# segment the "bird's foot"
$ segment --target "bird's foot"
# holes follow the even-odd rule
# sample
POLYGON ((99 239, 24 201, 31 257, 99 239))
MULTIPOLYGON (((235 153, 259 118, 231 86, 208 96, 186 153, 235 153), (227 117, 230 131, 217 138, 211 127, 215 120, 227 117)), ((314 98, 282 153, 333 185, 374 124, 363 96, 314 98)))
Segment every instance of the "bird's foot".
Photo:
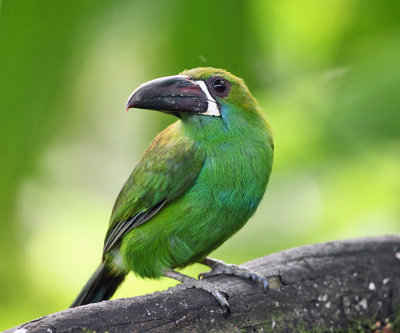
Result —
POLYGON ((228 315, 231 313, 230 306, 227 300, 229 295, 222 289, 216 287, 210 283, 205 281, 201 281, 178 272, 174 271, 164 271, 164 276, 174 279, 182 283, 176 286, 176 288, 181 289, 189 289, 193 288, 202 289, 208 292, 214 296, 222 307, 226 309, 228 315))
POLYGON ((238 265, 228 264, 224 263, 223 261, 210 258, 206 257, 201 263, 211 268, 211 271, 199 274, 199 279, 202 279, 223 274, 231 275, 239 277, 246 279, 249 279, 263 286, 264 289, 267 290, 269 289, 269 283, 265 277, 249 269, 237 266, 238 265))

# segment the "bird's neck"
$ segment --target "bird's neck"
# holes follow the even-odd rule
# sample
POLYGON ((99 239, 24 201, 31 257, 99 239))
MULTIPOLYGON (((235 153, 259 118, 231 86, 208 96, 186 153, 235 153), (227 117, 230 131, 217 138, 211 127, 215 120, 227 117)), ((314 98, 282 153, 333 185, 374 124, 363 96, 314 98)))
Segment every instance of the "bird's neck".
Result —
POLYGON ((269 126, 260 112, 248 113, 244 111, 231 108, 228 110, 222 108, 221 113, 221 117, 207 116, 201 116, 203 115, 182 117, 180 122, 181 130, 196 143, 199 147, 207 147, 207 150, 212 149, 219 149, 219 146, 232 145, 237 147, 241 146, 249 148, 259 145, 263 145, 267 144, 272 146, 272 135, 271 137, 269 126))

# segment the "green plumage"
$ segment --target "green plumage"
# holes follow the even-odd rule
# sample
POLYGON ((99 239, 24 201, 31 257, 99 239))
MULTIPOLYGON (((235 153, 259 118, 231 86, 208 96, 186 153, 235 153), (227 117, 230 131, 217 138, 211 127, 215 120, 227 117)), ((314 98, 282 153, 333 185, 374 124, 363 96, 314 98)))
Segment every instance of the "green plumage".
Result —
POLYGON ((179 112, 180 119, 164 130, 153 140, 121 191, 114 206, 105 243, 104 259, 108 270, 117 276, 122 276, 131 271, 142 277, 155 278, 162 276, 163 271, 183 267, 202 260, 242 227, 255 211, 261 200, 265 191, 271 170, 273 158, 273 145, 270 129, 263 117, 256 102, 242 80, 225 71, 211 68, 199 68, 181 73, 195 80, 206 80, 210 77, 219 76, 230 82, 229 96, 223 97, 214 94, 221 116, 208 116, 201 114, 179 112))

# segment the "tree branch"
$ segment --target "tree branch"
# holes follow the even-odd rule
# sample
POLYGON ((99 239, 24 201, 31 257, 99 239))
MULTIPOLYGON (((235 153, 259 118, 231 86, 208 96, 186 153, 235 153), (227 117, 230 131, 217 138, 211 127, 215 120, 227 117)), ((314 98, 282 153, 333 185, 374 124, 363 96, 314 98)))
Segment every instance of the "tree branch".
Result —
POLYGON ((212 277, 208 280, 228 292, 232 313, 229 317, 215 299, 205 291, 193 289, 187 290, 170 289, 165 291, 137 297, 108 301, 65 310, 21 325, 5 332, 38 332, 48 333, 59 332, 110 332, 213 331, 255 331, 296 332, 302 329, 320 329, 325 331, 348 327, 355 320, 369 321, 374 320, 393 320, 398 312, 400 304, 400 235, 332 242, 295 248, 251 261, 243 265, 267 276, 270 283, 270 291, 266 294, 261 287, 249 281, 227 276, 212 277))

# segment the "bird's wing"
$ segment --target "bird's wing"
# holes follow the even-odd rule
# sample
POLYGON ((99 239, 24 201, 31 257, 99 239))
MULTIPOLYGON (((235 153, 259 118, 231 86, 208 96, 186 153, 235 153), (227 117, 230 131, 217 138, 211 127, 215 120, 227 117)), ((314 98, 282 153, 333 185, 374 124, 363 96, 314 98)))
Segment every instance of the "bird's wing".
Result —
POLYGON ((196 148, 193 142, 185 136, 178 133, 174 123, 155 138, 128 179, 121 191, 115 203, 111 217, 110 224, 105 240, 103 254, 107 253, 121 238, 131 230, 147 221, 161 210, 164 206, 184 193, 194 182, 204 162, 204 157, 196 148))

